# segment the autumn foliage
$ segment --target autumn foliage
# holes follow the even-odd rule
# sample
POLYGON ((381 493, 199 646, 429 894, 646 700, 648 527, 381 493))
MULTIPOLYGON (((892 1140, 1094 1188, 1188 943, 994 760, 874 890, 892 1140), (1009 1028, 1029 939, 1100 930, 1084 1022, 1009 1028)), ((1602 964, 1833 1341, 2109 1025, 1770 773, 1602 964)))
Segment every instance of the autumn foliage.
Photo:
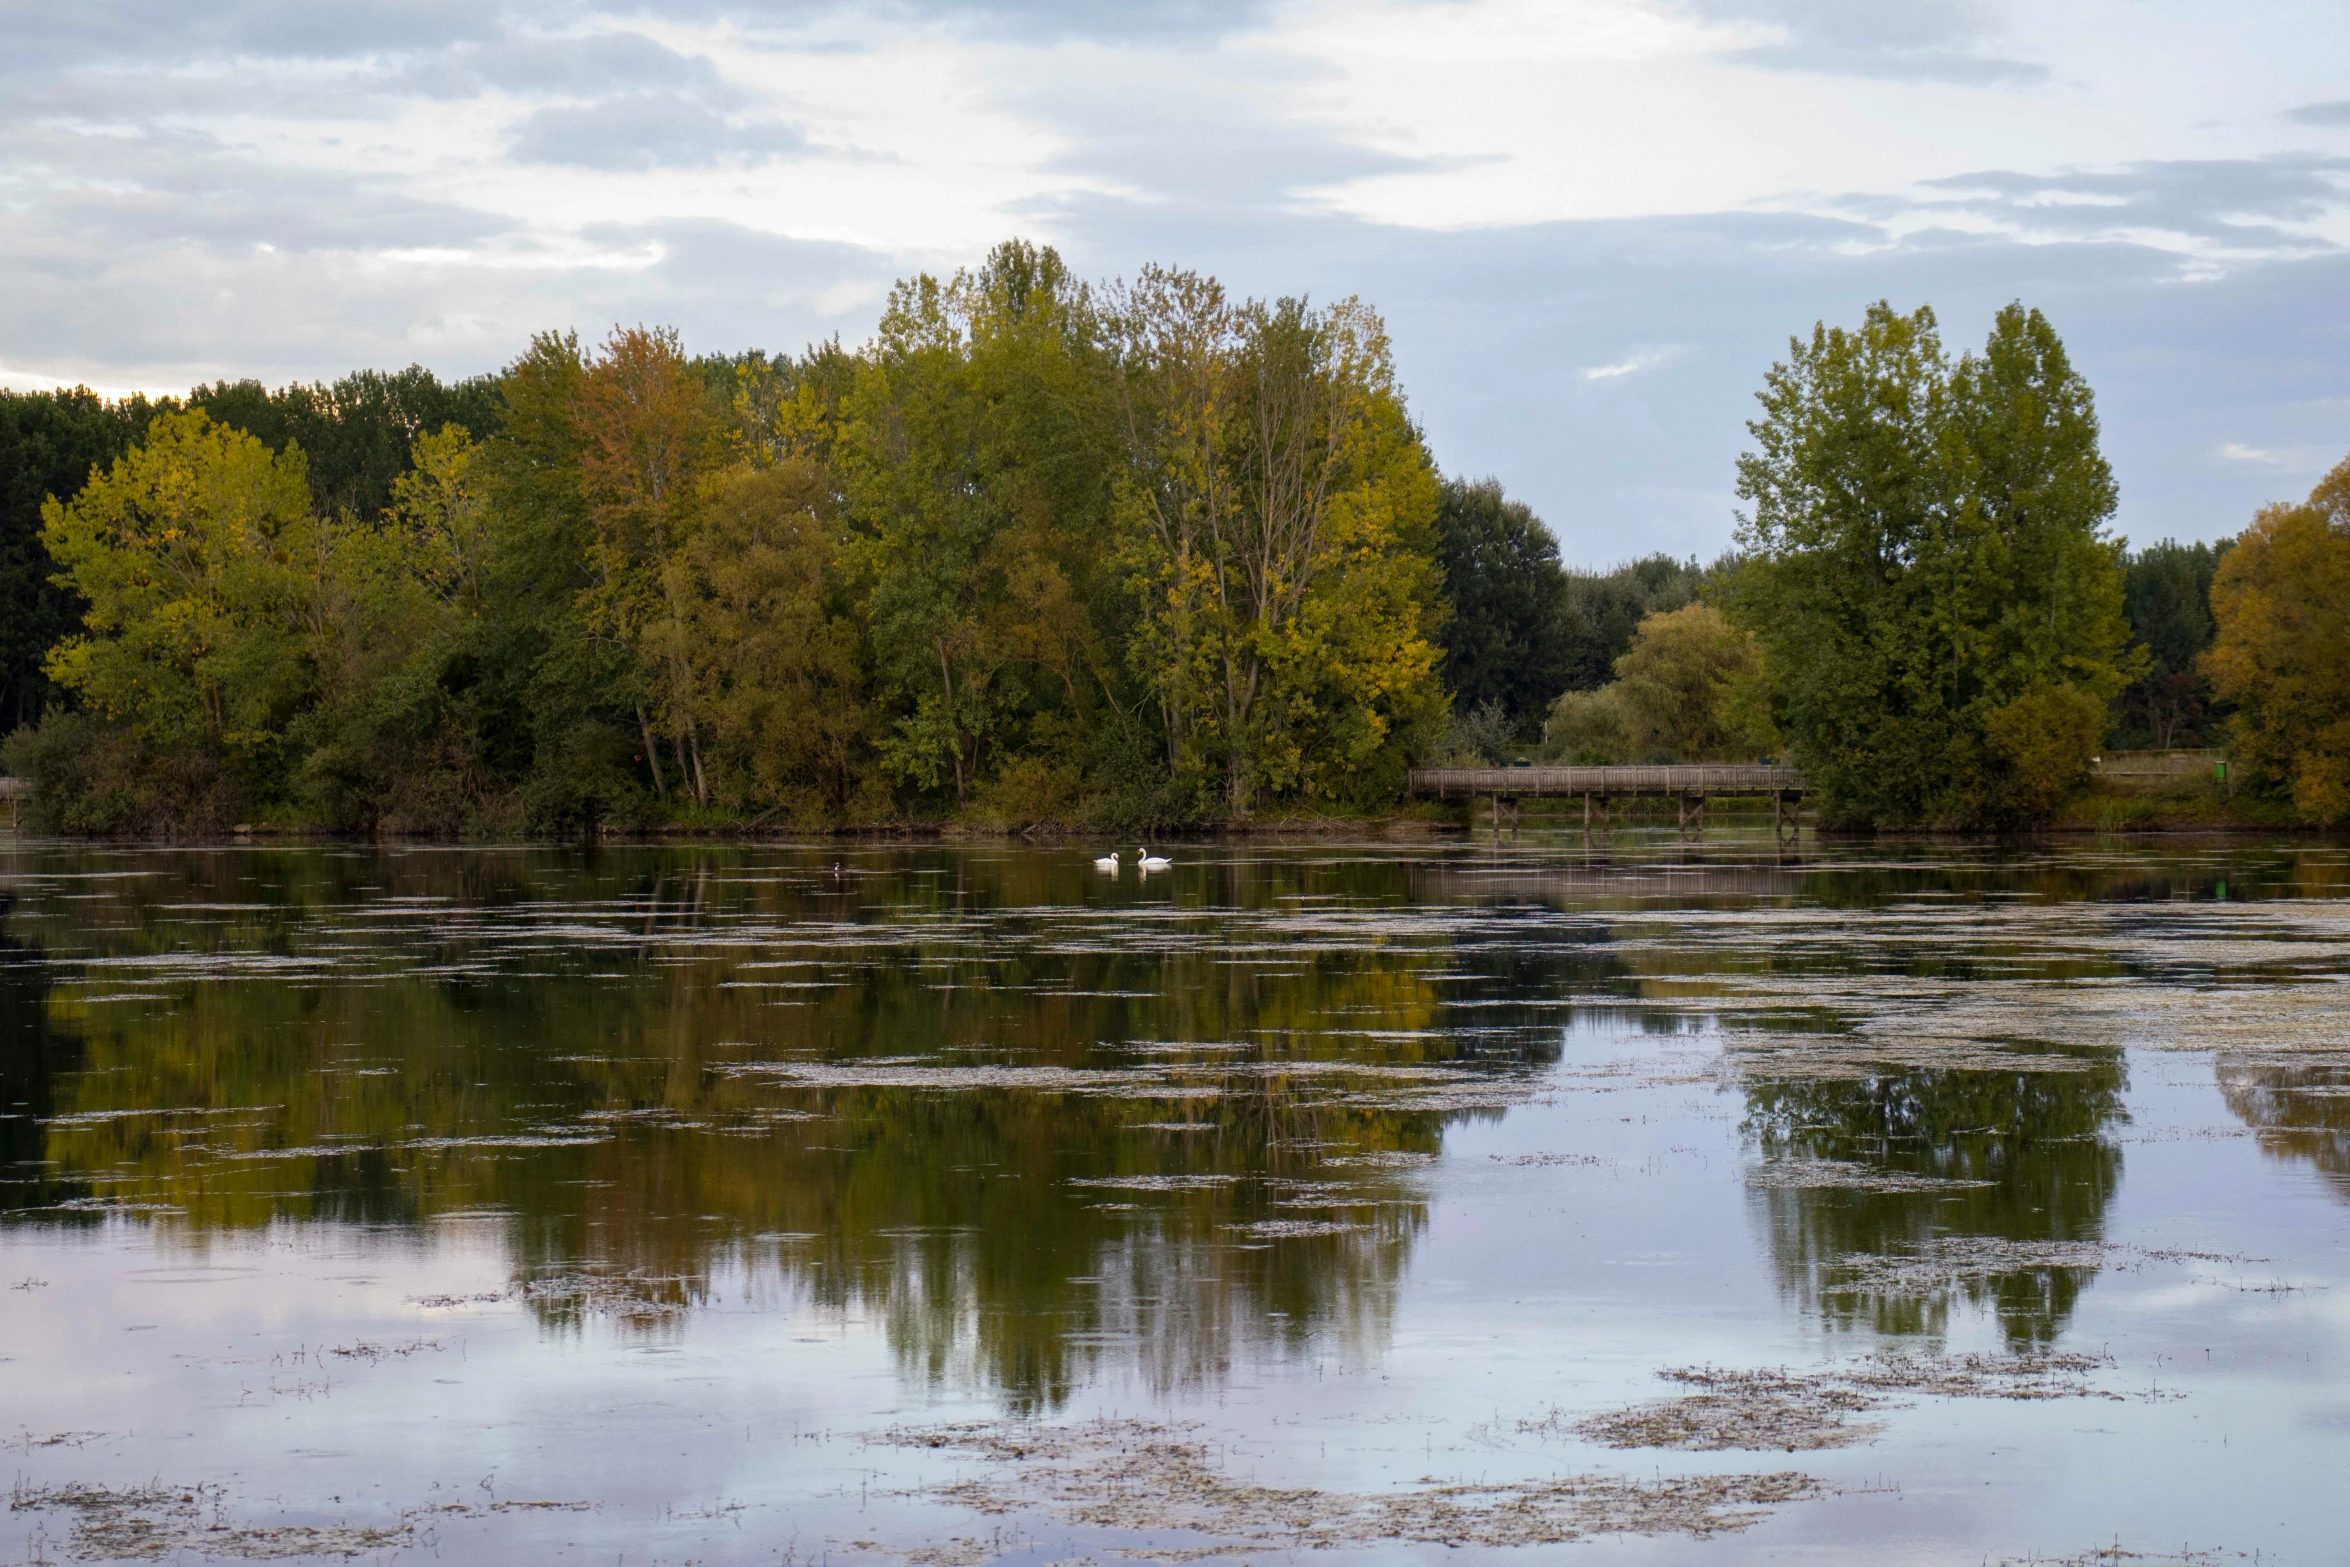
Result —
POLYGON ((2218 638, 2205 660, 2216 690, 2239 705, 2234 724, 2235 754, 2255 780, 2288 790, 2302 817, 2334 823, 2350 817, 2350 460, 2332 470, 2301 504, 2266 507, 2220 561, 2211 593, 2218 638))

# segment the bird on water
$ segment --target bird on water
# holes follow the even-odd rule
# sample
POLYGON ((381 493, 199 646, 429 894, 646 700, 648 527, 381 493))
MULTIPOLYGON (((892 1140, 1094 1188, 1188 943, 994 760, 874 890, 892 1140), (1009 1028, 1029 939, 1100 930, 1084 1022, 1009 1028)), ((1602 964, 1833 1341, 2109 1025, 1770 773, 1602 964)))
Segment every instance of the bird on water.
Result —
POLYGON ((1109 855, 1097 858, 1093 861, 1094 867, 1098 870, 1114 874, 1120 869, 1120 861, 1117 851, 1112 851, 1109 855))
POLYGON ((1146 846, 1138 849, 1138 861, 1140 868, 1147 871, 1168 868, 1172 863, 1171 859, 1161 856, 1154 856, 1146 846))

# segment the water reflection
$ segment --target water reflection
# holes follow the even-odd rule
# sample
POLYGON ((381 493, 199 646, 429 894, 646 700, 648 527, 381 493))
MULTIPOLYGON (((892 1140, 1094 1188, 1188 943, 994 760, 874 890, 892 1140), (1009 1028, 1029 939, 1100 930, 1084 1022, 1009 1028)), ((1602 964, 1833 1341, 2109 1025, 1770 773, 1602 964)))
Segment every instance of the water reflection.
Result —
POLYGON ((880 1315, 909 1374, 995 1385, 1018 1407, 1050 1407, 1109 1360, 1160 1389, 1221 1373, 1245 1341, 1376 1345, 1425 1208, 1410 1167, 1434 1154, 1443 1124, 1557 1053, 1556 1036, 1510 1002, 1515 961, 1458 964, 1442 925, 1361 915, 1399 892, 1386 867, 1244 866, 1184 898, 1090 884, 1040 857, 910 856, 857 870, 816 862, 750 875, 717 856, 693 866, 552 864, 498 856, 214 856, 175 876, 96 877, 48 927, 79 958, 79 977, 59 980, 29 952, 8 968, 11 1207, 30 1222, 89 1222, 99 1212, 131 1213, 188 1238, 296 1219, 406 1229, 473 1215, 503 1224, 520 1294, 553 1327, 599 1317, 648 1333, 675 1332, 718 1275, 743 1270, 827 1309, 880 1315), (1287 939, 1274 947, 1234 922, 1234 907, 1277 913, 1287 939), (1501 1004, 1446 1015, 1490 980, 1501 1004))
POLYGON ((82 1061, 78 1037, 53 1025, 49 1011, 50 973, 39 950, 12 935, 6 922, 16 900, 0 893, 0 1213, 28 1207, 70 1212, 69 1205, 88 1198, 86 1187, 68 1177, 62 1179, 48 1159, 45 1123, 56 1114, 55 1085, 78 1071, 82 1061))
MULTIPOLYGON (((995 1387, 1018 1407, 1048 1408, 1109 1367, 1163 1390, 1218 1377, 1244 1352, 1385 1343, 1398 1285, 1429 1216, 1423 1173, 1451 1123, 1522 1096, 1573 1027, 1865 1032, 1925 1057, 1925 1025, 2032 1050, 2015 986, 2171 985, 2229 962, 2298 977, 2334 960, 2258 933, 2210 897, 2337 888, 2343 861, 2312 850, 2134 860, 1987 854, 1802 863, 1677 847, 1596 867, 1554 855, 1199 852, 1146 883, 1095 874, 1083 852, 733 848, 604 852, 296 850, 155 854, 50 846, 19 858, 0 951, 0 1207, 30 1225, 90 1225, 121 1214, 185 1245, 286 1222, 346 1225, 401 1241, 456 1223, 496 1226, 520 1296, 552 1332, 598 1322, 648 1336, 689 1332, 693 1310, 733 1279, 837 1313, 879 1317, 908 1377, 995 1387)), ((1837 1330, 1942 1334, 1958 1308, 1990 1310, 2019 1347, 2055 1339, 2091 1276, 2122 1156, 2106 1137, 2127 1086, 2119 1052, 2076 1046, 2041 1070, 1970 1070, 1903 1060, 1844 1075, 1770 1075, 1746 1087, 1746 1130, 1766 1162, 1837 1161, 1913 1182, 1781 1184, 1754 1196, 1784 1295, 1837 1330), (2042 1247, 2040 1260, 1923 1283, 1854 1260, 1911 1258, 1952 1239, 2042 1247)), ((2325 1082, 2246 1079, 2239 1108, 2341 1178, 2343 1142, 2325 1082)))
POLYGON ((2272 1156, 2312 1164, 2338 1195, 2350 1200, 2350 1061, 2338 1054, 2295 1061, 2222 1053, 2215 1060, 2215 1077, 2227 1107, 2257 1134, 2262 1150, 2272 1156))
POLYGON ((2122 1151, 2101 1134, 2121 1116, 2127 1073, 2119 1052, 2061 1056, 2071 1069, 2050 1071, 1900 1070, 1837 1080, 1762 1081, 1747 1085, 1744 1128, 1766 1161, 1836 1161, 1893 1177, 1872 1190, 1866 1173, 1849 1185, 1763 1187, 1755 1193, 1782 1291, 1834 1329, 1941 1336, 1956 1304, 1990 1308, 2012 1348, 2045 1347, 2059 1336, 2096 1267, 2030 1259, 2066 1256, 2065 1243, 2098 1243, 2122 1172, 2122 1151), (1906 1259, 1949 1248, 1952 1238, 2013 1244, 2017 1266, 1959 1270, 1940 1278, 1924 1267, 1905 1288, 1896 1269, 1855 1268, 1855 1258, 1906 1259))

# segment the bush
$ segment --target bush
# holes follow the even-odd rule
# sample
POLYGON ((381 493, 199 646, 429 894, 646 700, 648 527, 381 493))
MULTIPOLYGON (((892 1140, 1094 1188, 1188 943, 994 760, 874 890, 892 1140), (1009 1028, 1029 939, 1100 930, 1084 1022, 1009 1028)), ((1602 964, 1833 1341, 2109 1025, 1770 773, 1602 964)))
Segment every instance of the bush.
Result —
POLYGON ((1555 759, 1573 765, 1619 765, 1632 759, 1630 731, 1620 687, 1612 684, 1594 691, 1569 691, 1555 701, 1545 733, 1546 750, 1555 759))
POLYGON ((1990 747, 2012 769, 2007 794, 2012 813, 2028 818, 2050 814, 2066 793, 2088 777, 2105 723, 2106 704, 2075 688, 2044 685, 1991 712, 1985 723, 1990 747))
POLYGON ((1506 765, 1510 761, 1515 727, 1508 711, 1499 700, 1489 700, 1466 711, 1456 711, 1451 715, 1443 748, 1444 764, 1460 766, 1506 765))
POLYGON ((1763 654, 1758 641, 1707 604, 1647 616, 1616 667, 1631 756, 1641 762, 1753 761, 1772 754, 1778 746, 1763 680, 1763 654))
POLYGON ((0 768, 33 784, 27 820, 38 831, 81 835, 182 837, 223 831, 240 821, 245 801, 216 753, 193 747, 158 748, 130 727, 78 712, 52 712, 37 726, 19 729, 0 748, 0 768))

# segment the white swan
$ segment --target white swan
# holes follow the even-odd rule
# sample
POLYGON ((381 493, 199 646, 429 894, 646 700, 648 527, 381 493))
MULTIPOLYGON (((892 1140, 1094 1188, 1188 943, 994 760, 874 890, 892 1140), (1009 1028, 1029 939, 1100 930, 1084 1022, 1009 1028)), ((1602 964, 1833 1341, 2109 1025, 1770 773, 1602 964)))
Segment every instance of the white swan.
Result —
POLYGON ((1147 871, 1169 868, 1172 864, 1171 859, 1161 856, 1153 856, 1146 846, 1138 849, 1138 864, 1140 869, 1147 871))
POLYGON ((1092 863, 1097 870, 1113 874, 1117 873, 1121 867, 1118 853, 1114 851, 1107 856, 1096 858, 1092 863))

